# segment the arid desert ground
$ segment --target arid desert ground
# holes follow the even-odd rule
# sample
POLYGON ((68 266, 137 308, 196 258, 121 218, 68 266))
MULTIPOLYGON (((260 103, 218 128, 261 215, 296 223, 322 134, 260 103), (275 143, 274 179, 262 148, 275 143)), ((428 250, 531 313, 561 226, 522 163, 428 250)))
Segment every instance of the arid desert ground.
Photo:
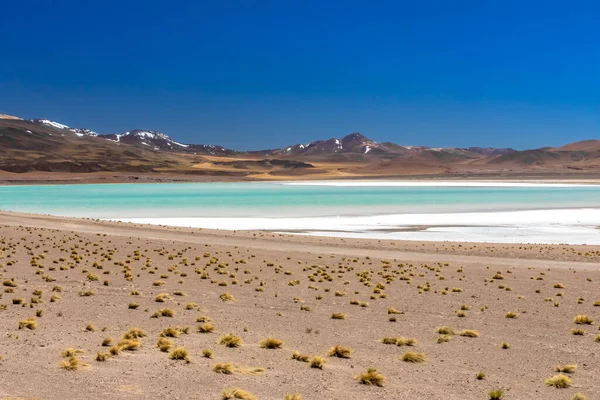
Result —
POLYGON ((0 398, 49 399, 308 399, 489 399, 490 390, 503 389, 502 399, 600 399, 600 248, 587 246, 556 246, 397 242, 292 236, 261 232, 225 232, 148 226, 0 212, 0 398))

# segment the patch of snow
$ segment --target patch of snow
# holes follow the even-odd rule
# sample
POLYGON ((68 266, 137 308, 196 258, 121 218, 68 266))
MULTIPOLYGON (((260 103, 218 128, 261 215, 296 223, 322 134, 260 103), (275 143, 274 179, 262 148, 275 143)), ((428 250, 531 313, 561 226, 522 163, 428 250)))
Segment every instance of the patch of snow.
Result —
POLYGON ((365 148, 365 152, 363 153, 367 154, 371 149, 370 146, 367 145, 365 148))
POLYGON ((183 144, 173 141, 171 142, 177 145, 186 148, 184 147, 188 147, 188 145, 183 144))
POLYGON ((80 137, 85 136, 97 136, 99 135, 95 132, 88 129, 80 128, 69 128, 70 131, 74 133, 78 136, 80 137))
POLYGON ((143 145, 150 146, 148 143, 142 142, 141 142, 143 145))
POLYGON ((61 124, 60 123, 48 120, 42 119, 37 121, 40 122, 40 123, 54 127, 60 129, 69 129, 69 127, 67 125, 61 124))
POLYGON ((33 133, 29 130, 27 130, 25 131, 29 134, 31 134, 33 133))

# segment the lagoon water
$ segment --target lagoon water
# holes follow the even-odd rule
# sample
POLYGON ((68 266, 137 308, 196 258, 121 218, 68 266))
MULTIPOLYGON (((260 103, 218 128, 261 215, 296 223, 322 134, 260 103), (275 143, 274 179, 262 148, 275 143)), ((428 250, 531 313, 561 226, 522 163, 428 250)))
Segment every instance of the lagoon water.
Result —
POLYGON ((332 181, 328 182, 270 183, 217 183, 8 186, 0 187, 0 210, 41 213, 64 216, 85 217, 197 227, 231 229, 264 229, 336 236, 423 240, 455 240, 497 242, 569 243, 600 244, 600 186, 579 185, 512 184, 457 182, 332 181))

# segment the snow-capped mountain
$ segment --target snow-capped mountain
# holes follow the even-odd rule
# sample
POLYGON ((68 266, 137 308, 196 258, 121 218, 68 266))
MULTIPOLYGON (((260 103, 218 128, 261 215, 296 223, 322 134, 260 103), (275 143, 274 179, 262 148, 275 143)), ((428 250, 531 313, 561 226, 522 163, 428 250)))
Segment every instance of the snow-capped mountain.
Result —
POLYGON ((282 149, 271 150, 273 154, 286 155, 317 155, 345 153, 374 154, 381 154, 389 151, 387 144, 380 144, 365 136, 359 133, 352 133, 340 139, 334 138, 310 142, 306 144, 295 144, 282 149))
POLYGON ((164 150, 183 149, 189 146, 176 142, 167 135, 161 132, 156 131, 138 130, 133 130, 118 134, 105 134, 98 137, 120 143, 122 143, 146 146, 155 150, 164 150))
POLYGON ((35 119, 30 122, 50 126, 54 128, 67 131, 73 133, 78 136, 82 137, 83 136, 99 136, 96 132, 83 128, 71 128, 68 126, 51 120, 45 119, 35 119))
POLYGON ((99 137, 110 141, 146 147, 155 150, 166 150, 192 152, 196 153, 220 155, 227 154, 234 154, 235 152, 220 146, 197 144, 183 144, 174 140, 166 134, 158 131, 140 130, 133 130, 118 134, 113 134, 99 135, 99 137))

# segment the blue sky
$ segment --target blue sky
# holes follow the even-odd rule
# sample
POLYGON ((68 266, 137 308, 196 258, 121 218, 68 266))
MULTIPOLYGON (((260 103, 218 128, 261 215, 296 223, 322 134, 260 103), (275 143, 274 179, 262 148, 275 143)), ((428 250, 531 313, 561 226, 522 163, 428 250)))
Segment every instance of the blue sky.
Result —
POLYGON ((339 136, 358 131, 378 141, 434 146, 482 146, 532 148, 600 137, 600 3, 593 1, 431 1, 315 1, 311 0, 131 1, 30 0, 3 4, 0 22, 0 112, 29 118, 42 117, 106 134, 138 128, 160 130, 183 142, 219 144, 236 149, 258 149, 339 136))

